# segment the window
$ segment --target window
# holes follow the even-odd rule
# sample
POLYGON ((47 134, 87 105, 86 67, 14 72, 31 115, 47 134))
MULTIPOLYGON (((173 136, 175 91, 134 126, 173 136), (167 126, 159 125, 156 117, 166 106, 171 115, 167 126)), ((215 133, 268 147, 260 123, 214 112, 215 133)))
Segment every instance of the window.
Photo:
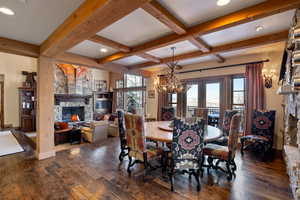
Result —
POLYGON ((194 115, 194 111, 198 106, 198 84, 187 85, 191 88, 187 91, 186 96, 186 116, 188 117, 192 117, 194 115))
POLYGON ((122 80, 117 80, 116 83, 116 88, 123 88, 124 86, 123 82, 124 84, 124 81, 122 80))
POLYGON ((168 102, 169 106, 170 106, 175 108, 175 112, 176 114, 177 104, 177 94, 175 93, 169 93, 168 96, 168 102))
POLYGON ((125 88, 136 87, 140 87, 144 86, 143 76, 142 78, 142 76, 127 74, 125 74, 124 79, 125 84, 125 88))
POLYGON ((234 110, 238 110, 241 115, 242 115, 242 119, 241 124, 240 131, 243 131, 244 129, 244 119, 245 101, 245 78, 243 77, 233 77, 232 80, 232 109, 234 110))
POLYGON ((232 78, 232 109, 243 110, 244 110, 245 106, 245 78, 242 77, 232 78))
POLYGON ((135 99, 136 105, 137 113, 140 114, 144 113, 145 109, 145 103, 146 79, 141 76, 128 74, 125 74, 123 80, 117 80, 116 83, 116 90, 115 88, 116 96, 116 108, 118 109, 122 109, 127 110, 128 101, 129 97, 133 97, 134 101, 135 99))

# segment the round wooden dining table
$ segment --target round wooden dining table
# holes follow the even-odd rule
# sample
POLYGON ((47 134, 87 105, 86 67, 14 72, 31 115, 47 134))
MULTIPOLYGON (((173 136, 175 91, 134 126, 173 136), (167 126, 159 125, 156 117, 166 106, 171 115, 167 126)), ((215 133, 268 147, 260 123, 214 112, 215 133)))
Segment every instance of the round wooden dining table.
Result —
MULTIPOLYGON (((170 121, 155 121, 153 122, 145 122, 145 137, 148 139, 155 141, 168 143, 172 142, 173 134, 173 129, 169 127, 170 121)), ((215 127, 208 125, 206 125, 204 131, 204 142, 211 142, 223 136, 222 130, 221 130, 215 127)))

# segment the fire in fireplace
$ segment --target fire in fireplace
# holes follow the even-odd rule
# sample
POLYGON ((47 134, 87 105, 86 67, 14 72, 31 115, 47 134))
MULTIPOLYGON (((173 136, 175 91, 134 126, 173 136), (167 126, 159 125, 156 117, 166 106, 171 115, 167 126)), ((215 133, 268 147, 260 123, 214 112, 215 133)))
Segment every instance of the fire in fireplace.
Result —
POLYGON ((84 107, 63 107, 62 110, 62 120, 67 122, 71 122, 72 120, 71 121, 72 116, 76 115, 78 116, 80 121, 84 121, 85 120, 84 117, 84 107))

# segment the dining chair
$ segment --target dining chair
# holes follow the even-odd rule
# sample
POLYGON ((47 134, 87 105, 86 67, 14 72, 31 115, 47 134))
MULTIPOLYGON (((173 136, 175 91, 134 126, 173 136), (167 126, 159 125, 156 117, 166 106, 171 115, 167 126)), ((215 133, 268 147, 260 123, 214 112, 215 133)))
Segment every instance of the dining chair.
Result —
POLYGON ((241 119, 241 115, 239 114, 235 114, 232 118, 231 120, 229 134, 228 141, 228 145, 226 146, 215 144, 210 143, 206 144, 204 148, 203 149, 203 156, 202 165, 204 162, 204 156, 208 156, 207 160, 208 162, 208 166, 206 166, 209 172, 209 168, 218 169, 228 174, 227 179, 231 180, 233 175, 235 175, 235 172, 237 168, 234 160, 237 148, 239 132, 241 119), (226 163, 226 170, 219 166, 219 165, 222 161, 226 163), (214 165, 214 160, 216 160, 216 162, 214 165))
POLYGON ((200 172, 202 172, 201 160, 202 158, 202 151, 204 144, 204 129, 205 123, 203 119, 201 119, 195 123, 191 124, 183 121, 179 119, 175 118, 174 120, 173 137, 171 151, 171 155, 167 156, 166 160, 171 159, 169 168, 168 172, 171 185, 171 190, 174 191, 173 180, 173 176, 177 173, 187 173, 194 176, 197 182, 197 191, 200 191, 200 172))
POLYGON ((235 110, 227 110, 224 112, 224 116, 222 126, 222 130, 223 136, 214 141, 210 142, 219 145, 227 146, 228 144, 228 138, 230 130, 232 117, 239 112, 235 110))
POLYGON ((252 120, 251 133, 248 135, 241 137, 241 153, 243 156, 245 148, 246 149, 250 149, 255 150, 259 152, 262 152, 263 155, 267 152, 272 149, 273 145, 274 130, 275 124, 276 111, 275 110, 267 111, 254 110, 252 116, 252 120), (247 146, 244 145, 247 143, 247 146))
POLYGON ((161 110, 161 121, 170 121, 174 119, 175 117, 175 108, 173 107, 162 107, 161 110))
POLYGON ((205 120, 205 124, 208 124, 208 108, 195 108, 194 112, 194 116, 192 117, 200 117, 204 119, 205 120))
POLYGON ((125 127, 124 115, 125 117, 124 111, 120 109, 121 110, 117 110, 118 120, 118 127, 119 131, 120 145, 121 153, 120 151, 119 158, 120 162, 122 162, 125 156, 128 156, 128 150, 126 137, 125 130, 126 130, 125 127))
POLYGON ((128 154, 129 162, 127 170, 128 173, 131 174, 131 167, 135 165, 136 163, 143 164, 145 168, 146 173, 148 168, 155 168, 148 161, 158 156, 162 156, 163 152, 164 151, 160 148, 154 145, 146 145, 145 134, 144 121, 144 117, 142 116, 137 115, 133 114, 125 114, 125 115, 126 137, 128 149, 128 154), (133 158, 136 160, 132 161, 132 159, 133 158))

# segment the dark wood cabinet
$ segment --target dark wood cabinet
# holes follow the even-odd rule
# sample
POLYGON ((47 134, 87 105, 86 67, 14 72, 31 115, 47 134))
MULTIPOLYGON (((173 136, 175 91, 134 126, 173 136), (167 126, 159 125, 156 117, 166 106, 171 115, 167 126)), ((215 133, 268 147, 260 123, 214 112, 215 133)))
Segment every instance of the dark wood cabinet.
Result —
POLYGON ((19 114, 20 126, 20 130, 24 132, 32 132, 36 131, 36 89, 32 88, 21 87, 20 89, 19 87, 19 114))

